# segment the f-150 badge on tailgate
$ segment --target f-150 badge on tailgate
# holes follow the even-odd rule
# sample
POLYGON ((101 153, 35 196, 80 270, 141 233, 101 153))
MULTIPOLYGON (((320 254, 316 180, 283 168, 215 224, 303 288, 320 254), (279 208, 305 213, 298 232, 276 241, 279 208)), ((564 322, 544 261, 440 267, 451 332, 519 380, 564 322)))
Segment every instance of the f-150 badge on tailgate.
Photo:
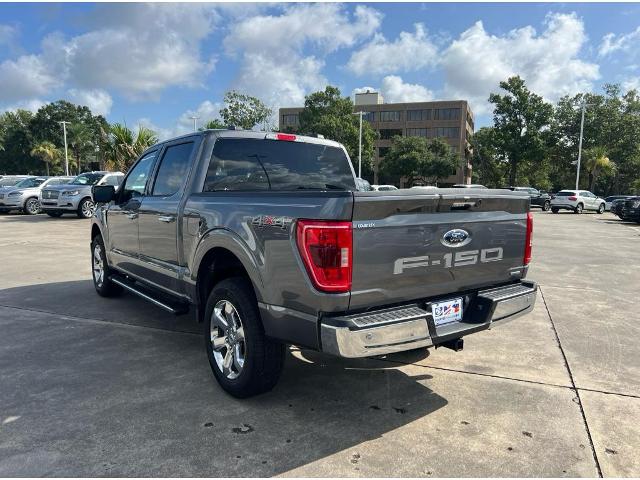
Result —
POLYGON ((497 247, 478 250, 460 251, 453 253, 447 253, 440 256, 424 256, 400 258, 395 260, 393 274, 402 274, 406 270, 414 268, 442 266, 446 268, 474 265, 478 263, 486 263, 503 260, 503 251, 502 247, 497 247))

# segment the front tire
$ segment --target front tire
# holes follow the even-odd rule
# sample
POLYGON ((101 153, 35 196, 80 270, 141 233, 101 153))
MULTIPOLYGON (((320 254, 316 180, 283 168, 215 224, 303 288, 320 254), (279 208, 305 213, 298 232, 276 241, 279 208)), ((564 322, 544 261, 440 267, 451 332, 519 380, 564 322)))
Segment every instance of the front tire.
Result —
POLYGON ((603 214, 605 210, 605 204, 600 204, 600 205, 597 211, 598 214, 603 214))
POLYGON ((107 263, 105 246, 101 236, 97 235, 93 240, 91 244, 92 260, 92 276, 95 289, 98 294, 103 297, 112 297, 122 293, 122 288, 110 280, 110 276, 114 273, 107 263))
POLYGON ((583 211, 583 205, 579 203, 575 208, 574 211, 575 214, 581 214, 583 211))
POLYGON ((89 219, 93 216, 95 209, 95 205, 91 198, 85 198, 79 203, 77 214, 79 218, 89 219))
POLYGON ((550 202, 549 201, 545 201, 542 207, 542 210, 546 212, 550 210, 551 206, 550 202))
POLYGON ((222 388, 234 397, 245 398, 269 391, 276 385, 284 365, 285 345, 266 337, 264 333, 252 285, 248 279, 240 277, 233 277, 221 281, 214 287, 209 296, 205 312, 204 333, 207 356, 214 376, 222 388))
POLYGON ((23 212, 26 214, 31 215, 35 215, 41 212, 41 209, 40 204, 37 198, 36 197, 32 197, 27 199, 24 205, 23 212))

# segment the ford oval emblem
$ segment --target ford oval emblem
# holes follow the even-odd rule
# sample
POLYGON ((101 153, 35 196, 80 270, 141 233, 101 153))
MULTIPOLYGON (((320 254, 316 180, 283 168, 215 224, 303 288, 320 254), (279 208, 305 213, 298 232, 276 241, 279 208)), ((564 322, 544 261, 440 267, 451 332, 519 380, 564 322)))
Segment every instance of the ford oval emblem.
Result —
POLYGON ((455 248, 460 247, 466 245, 471 241, 471 237, 469 233, 462 229, 454 229, 446 232, 443 236, 440 242, 446 246, 455 248))

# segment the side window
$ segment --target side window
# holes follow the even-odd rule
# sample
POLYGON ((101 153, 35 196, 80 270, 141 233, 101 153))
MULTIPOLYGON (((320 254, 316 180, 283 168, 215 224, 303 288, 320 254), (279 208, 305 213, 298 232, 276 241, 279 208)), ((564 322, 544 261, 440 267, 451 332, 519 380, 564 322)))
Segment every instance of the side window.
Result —
POLYGON ((104 183, 105 185, 109 185, 117 187, 121 182, 122 177, 115 175, 111 175, 106 178, 104 183))
POLYGON ((136 165, 127 177, 124 187, 122 191, 121 202, 124 203, 128 201, 132 198, 138 197, 144 195, 145 186, 151 170, 156 153, 155 151, 142 158, 136 165))
POLYGON ((190 142, 168 147, 165 151, 158 170, 153 188, 152 195, 157 196, 171 196, 178 192, 185 183, 190 161, 191 154, 194 144, 193 142, 190 142))

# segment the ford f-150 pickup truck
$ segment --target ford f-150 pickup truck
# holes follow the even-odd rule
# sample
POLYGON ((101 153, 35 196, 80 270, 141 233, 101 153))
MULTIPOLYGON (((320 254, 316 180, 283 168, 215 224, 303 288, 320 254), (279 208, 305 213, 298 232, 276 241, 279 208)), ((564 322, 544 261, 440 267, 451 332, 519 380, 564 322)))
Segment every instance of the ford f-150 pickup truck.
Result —
POLYGON ((528 195, 504 190, 476 189, 411 189, 386 192, 358 191, 352 164, 342 144, 320 138, 229 129, 203 131, 163 142, 148 149, 129 170, 118 192, 111 186, 93 186, 93 197, 97 207, 92 221, 91 246, 94 287, 101 296, 111 296, 127 290, 173 313, 183 313, 194 306, 196 319, 203 323, 206 351, 215 378, 227 392, 241 398, 270 390, 277 382, 283 365, 286 343, 345 357, 369 357, 434 346, 447 346, 459 351, 463 336, 487 329, 533 310, 537 285, 525 279, 531 254, 533 228, 528 195))

